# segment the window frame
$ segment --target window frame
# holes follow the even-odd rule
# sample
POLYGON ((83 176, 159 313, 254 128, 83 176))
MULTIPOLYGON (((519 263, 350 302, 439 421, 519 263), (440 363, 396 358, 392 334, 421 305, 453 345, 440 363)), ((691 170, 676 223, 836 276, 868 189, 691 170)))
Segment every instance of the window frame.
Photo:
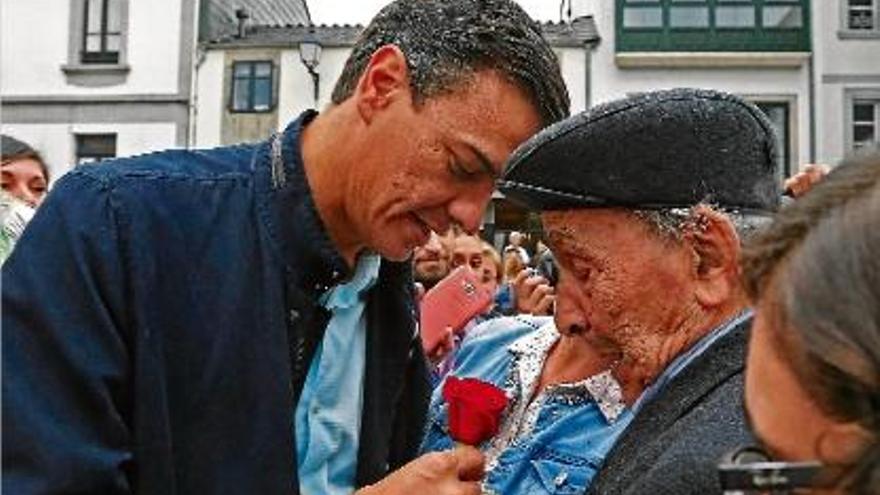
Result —
POLYGON ((798 169, 798 164, 796 159, 797 153, 797 96, 786 97, 782 96, 763 95, 756 97, 746 97, 746 99, 757 106, 768 118, 772 124, 772 120, 765 110, 765 107, 780 107, 784 108, 785 124, 784 133, 781 137, 784 144, 784 149, 779 150, 780 156, 780 179, 784 180, 792 175, 798 169))
POLYGON ((74 142, 75 162, 76 166, 89 165, 101 162, 104 160, 118 157, 118 133, 113 133, 103 132, 97 133, 85 132, 74 134, 74 142), (85 144, 81 141, 85 138, 107 138, 112 139, 112 143, 113 153, 83 153, 82 150, 85 144))
POLYGON ((238 114, 247 114, 251 113, 258 114, 270 113, 275 111, 277 97, 275 84, 276 72, 275 62, 270 59, 259 59, 257 60, 234 60, 230 66, 228 112, 238 114), (264 80, 268 78, 269 96, 269 105, 264 109, 255 109, 255 90, 257 80, 264 80), (236 90, 237 86, 236 82, 240 80, 244 80, 248 81, 248 103, 246 108, 236 108, 236 90), (259 64, 269 64, 269 76, 256 76, 256 69, 259 64), (249 75, 244 78, 237 76, 237 67, 241 65, 250 65, 249 75))
POLYGON ((117 36, 121 39, 122 35, 121 26, 122 22, 121 15, 121 0, 82 0, 83 16, 83 24, 81 34, 80 62, 83 64, 110 64, 115 65, 119 63, 119 50, 112 51, 108 49, 108 39, 112 36, 117 36), (99 29, 96 33, 89 30, 89 7, 93 2, 97 3, 100 2, 100 23, 99 29), (110 2, 114 1, 119 2, 117 6, 120 17, 120 31, 113 32, 109 31, 108 22, 109 24, 110 2), (89 51, 88 46, 89 37, 96 34, 100 39, 100 49, 97 51, 89 51))
POLYGON ((845 150, 846 154, 855 152, 860 149, 856 147, 855 138, 855 127, 856 123, 854 114, 855 104, 866 102, 874 105, 874 142, 876 146, 880 146, 880 88, 874 89, 849 89, 845 90, 844 104, 845 116, 845 150))
POLYGON ((880 0, 869 0, 873 3, 869 8, 873 13, 873 27, 869 29, 855 29, 850 27, 849 16, 852 7, 849 0, 840 0, 840 28, 838 32, 838 37, 842 39, 863 39, 880 38, 880 0))
POLYGON ((809 0, 617 0, 616 5, 616 52, 710 52, 714 51, 753 52, 777 51, 786 52, 807 52, 811 50, 810 30, 811 6, 809 0), (707 26, 672 26, 672 9, 684 7, 705 7, 708 13, 707 26), (750 6, 753 10, 752 26, 718 26, 718 9, 750 6), (765 18, 770 8, 793 7, 799 9, 800 25, 791 27, 785 26, 765 26, 765 18), (625 25, 627 11, 648 8, 661 10, 661 25, 646 27, 625 25))

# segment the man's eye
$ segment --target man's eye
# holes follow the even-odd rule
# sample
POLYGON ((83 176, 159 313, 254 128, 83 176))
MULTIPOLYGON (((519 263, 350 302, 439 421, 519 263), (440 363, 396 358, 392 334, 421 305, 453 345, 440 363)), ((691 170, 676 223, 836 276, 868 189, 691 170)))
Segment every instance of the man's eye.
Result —
POLYGON ((459 178, 466 179, 472 178, 479 174, 466 168, 456 161, 451 161, 449 167, 450 171, 452 175, 459 178))

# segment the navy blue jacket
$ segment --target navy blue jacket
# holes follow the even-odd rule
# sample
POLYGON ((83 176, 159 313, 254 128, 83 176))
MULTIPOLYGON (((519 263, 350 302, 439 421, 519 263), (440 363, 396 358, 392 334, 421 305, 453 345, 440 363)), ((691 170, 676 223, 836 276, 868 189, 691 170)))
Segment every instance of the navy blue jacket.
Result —
MULTIPOLYGON (((329 316, 315 301, 322 291, 349 276, 349 270, 323 230, 304 175, 299 150, 300 129, 315 114, 307 112, 276 139, 262 143, 202 151, 170 151, 76 168, 58 182, 3 268, 2 306, 2 433, 3 493, 22 495, 41 493, 236 494, 278 494, 298 492, 292 415, 311 359, 329 316)), ((383 260, 379 281, 367 296, 368 332, 365 396, 357 474, 358 487, 373 482, 414 456, 422 431, 429 393, 427 373, 414 325, 410 265, 383 260)))

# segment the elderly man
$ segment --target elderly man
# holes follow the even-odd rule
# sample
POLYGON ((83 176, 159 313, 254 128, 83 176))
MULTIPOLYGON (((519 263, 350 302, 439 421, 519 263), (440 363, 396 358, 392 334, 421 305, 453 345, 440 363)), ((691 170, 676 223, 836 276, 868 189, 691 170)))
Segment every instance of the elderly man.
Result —
MULTIPOLYGON (((759 110, 733 96, 708 91, 676 90, 641 95, 601 106, 546 129, 517 151, 499 186, 506 195, 542 212, 545 237, 559 264, 555 320, 501 319, 474 330, 462 346, 453 376, 481 378, 505 389, 511 400, 497 435, 483 446, 487 459, 486 489, 500 493, 685 493, 702 494, 719 492, 715 464, 724 451, 749 439, 741 410, 743 359, 751 315, 737 278, 738 232, 777 207, 779 197, 771 127, 759 110)), ((424 450, 442 449, 450 444, 444 433, 447 412, 439 393, 434 394, 424 450)))
POLYGON ((569 102, 556 59, 534 22, 511 0, 400 0, 383 9, 360 36, 333 91, 333 104, 319 115, 309 110, 264 143, 196 152, 177 150, 80 168, 61 179, 3 270, 3 493, 274 494, 286 493, 349 494, 362 486, 367 493, 475 493, 483 458, 473 449, 428 456, 404 466, 415 454, 428 397, 426 368, 412 318, 411 250, 454 223, 476 230, 503 164, 512 150, 540 128, 567 115, 569 102))

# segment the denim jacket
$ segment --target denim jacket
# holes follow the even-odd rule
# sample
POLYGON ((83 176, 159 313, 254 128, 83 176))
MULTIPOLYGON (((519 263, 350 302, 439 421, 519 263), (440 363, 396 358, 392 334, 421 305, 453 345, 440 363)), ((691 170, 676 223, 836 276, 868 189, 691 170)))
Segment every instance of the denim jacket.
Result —
MULTIPOLYGON (((4 493, 199 494, 298 493, 292 421, 300 390, 328 316, 318 302, 319 295, 349 276, 349 270, 331 243, 316 212, 300 159, 299 132, 315 114, 308 111, 277 137, 261 143, 199 151, 174 150, 79 167, 59 180, 3 267, 2 307, 2 444, 4 493)), ((367 337, 361 436, 356 479, 358 487, 374 482, 415 455, 421 435, 428 398, 428 377, 414 325, 410 264, 383 262, 378 281, 367 295, 367 337)))
MULTIPOLYGON (((452 376, 477 378, 503 389, 510 400, 497 435, 480 446, 487 458, 487 473, 483 483, 484 493, 507 494, 533 493, 582 494, 602 464, 605 456, 632 418, 632 412, 623 405, 620 387, 607 371, 576 383, 551 386, 536 397, 531 397, 546 355, 559 336, 550 318, 515 317, 492 320, 470 331, 459 352, 452 376)), ((448 433, 447 405, 442 399, 442 383, 434 391, 429 411, 429 418, 422 446, 423 452, 453 448, 453 442, 448 433)))

